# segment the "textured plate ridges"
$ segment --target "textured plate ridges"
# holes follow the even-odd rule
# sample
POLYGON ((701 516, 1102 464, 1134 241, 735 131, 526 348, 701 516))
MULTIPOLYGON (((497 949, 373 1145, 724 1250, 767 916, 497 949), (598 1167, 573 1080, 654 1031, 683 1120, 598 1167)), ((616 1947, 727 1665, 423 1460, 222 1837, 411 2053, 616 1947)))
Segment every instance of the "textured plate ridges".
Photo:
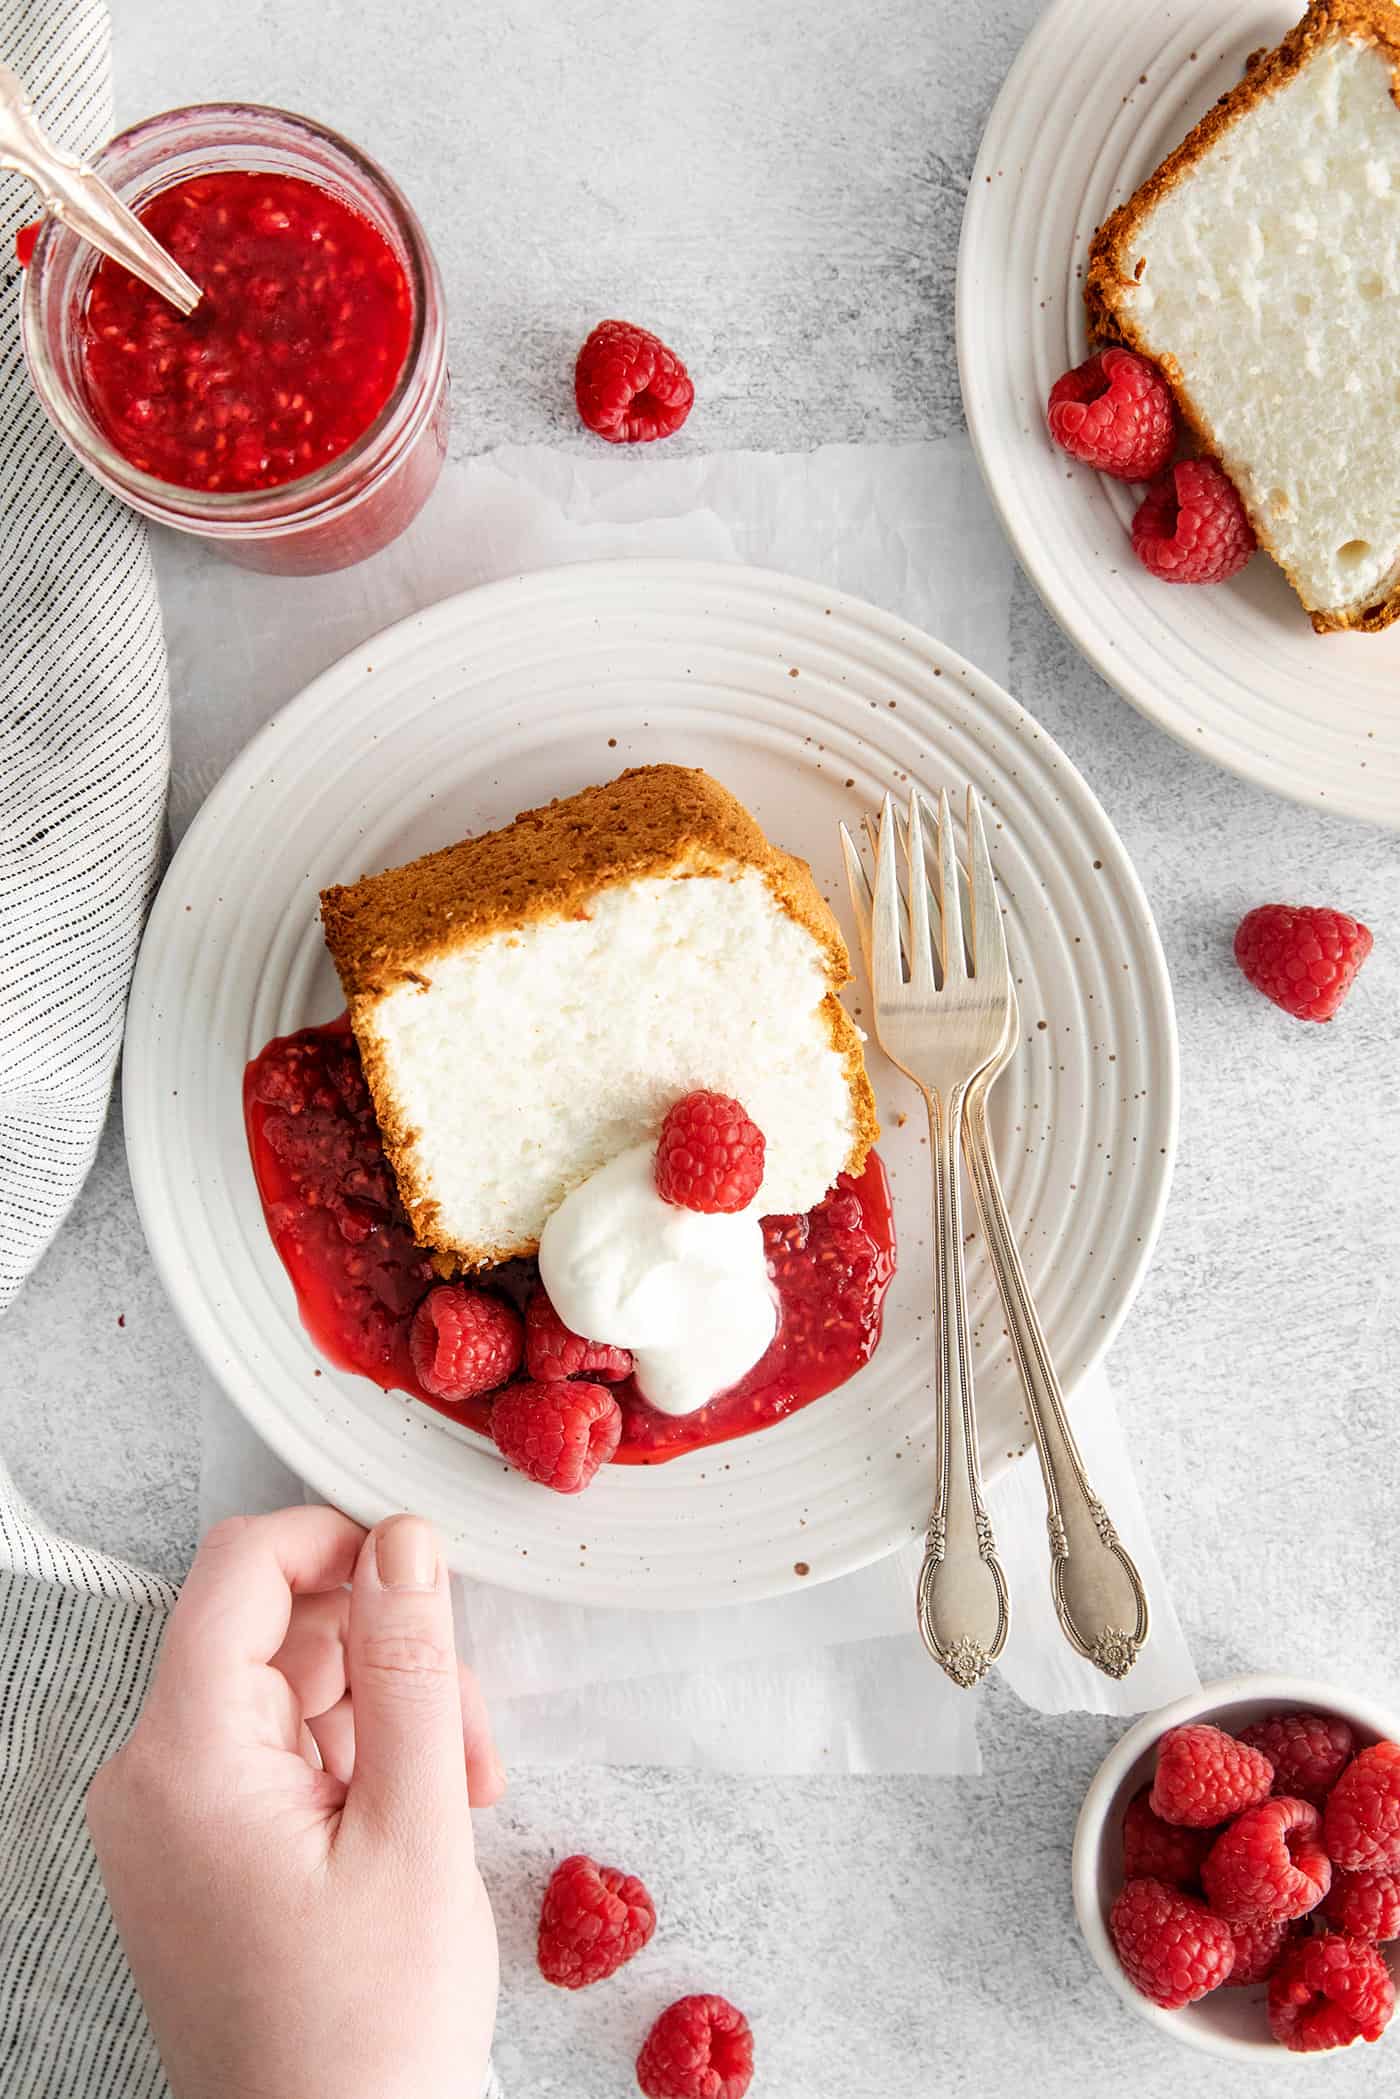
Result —
MULTIPOLYGON (((996 1102, 1009 1198, 1067 1388, 1106 1347, 1141 1278, 1164 1205, 1175 1133, 1177 1048, 1165 967, 1146 904, 1116 834, 1070 763, 1009 696, 924 635, 857 601, 748 568, 656 561, 577 566, 482 589, 415 616, 329 669, 252 742, 214 791, 175 857, 151 917, 133 989, 124 1072, 127 1139, 138 1202, 157 1266, 198 1348, 257 1430, 317 1489, 365 1519, 413 1505, 440 1522, 459 1568, 522 1589, 606 1603, 682 1607, 770 1594, 857 1567, 924 1529, 932 1426, 926 1387, 931 1289, 926 1149, 914 1099, 874 1057, 903 1249, 884 1343, 870 1367, 841 1392, 763 1434, 653 1470, 611 1469, 576 1503, 543 1493, 506 1470, 493 1451, 434 1413, 320 1364, 305 1336, 256 1204, 240 1119, 242 1065, 269 1035, 333 1013, 338 994, 315 920, 318 888, 432 847, 639 761, 702 763, 733 788, 784 845, 807 856, 840 911, 837 823, 913 777, 930 789, 971 779, 983 797, 1020 980, 1026 1042, 996 1102)), ((1025 1446, 1026 1428, 990 1279, 974 1247, 971 1302, 979 1349, 987 1470, 994 1474, 1025 1446)))
POLYGON ((1332 811, 1400 828, 1400 633, 1317 637, 1279 570, 1260 556, 1233 583, 1210 590, 1174 589, 1152 580, 1135 562, 1125 533, 1135 493, 1068 462, 1043 435, 1043 406, 1054 378, 1086 354, 1080 274, 1093 230, 1240 74, 1249 52, 1275 42, 1301 12, 1300 0, 1180 0, 1174 5, 1114 9, 1110 34, 1101 0, 1054 0, 1023 49, 990 116, 970 189, 958 268, 957 331, 962 388, 969 426, 993 500, 1027 571, 1069 636, 1105 678, 1149 717, 1201 754, 1268 788, 1332 811))

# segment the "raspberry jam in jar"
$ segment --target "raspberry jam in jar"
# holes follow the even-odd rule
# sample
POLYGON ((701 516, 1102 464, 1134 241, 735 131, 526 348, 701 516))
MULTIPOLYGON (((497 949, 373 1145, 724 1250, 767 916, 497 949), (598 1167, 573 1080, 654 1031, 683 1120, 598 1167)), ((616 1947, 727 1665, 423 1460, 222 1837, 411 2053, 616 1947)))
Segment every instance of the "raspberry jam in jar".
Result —
POLYGON ((158 194, 139 214, 147 227, 205 292, 199 306, 186 318, 123 267, 105 258, 94 275, 82 321, 85 374, 94 415, 111 442, 133 465, 163 481, 204 490, 254 490, 278 487, 338 458, 380 415, 403 368, 411 332, 411 298, 403 267, 387 240, 368 220, 326 191, 299 177, 216 171, 178 183, 158 194))
POLYGON ((243 564, 293 574, 344 567, 383 547, 411 521, 437 479, 445 449, 447 373, 441 292, 435 264, 411 208, 385 176, 336 135, 286 113, 243 106, 173 111, 118 137, 98 158, 102 173, 202 289, 200 305, 186 318, 124 270, 49 221, 40 234, 26 277, 22 325, 32 380, 53 421, 96 476, 150 517, 204 538, 243 564))

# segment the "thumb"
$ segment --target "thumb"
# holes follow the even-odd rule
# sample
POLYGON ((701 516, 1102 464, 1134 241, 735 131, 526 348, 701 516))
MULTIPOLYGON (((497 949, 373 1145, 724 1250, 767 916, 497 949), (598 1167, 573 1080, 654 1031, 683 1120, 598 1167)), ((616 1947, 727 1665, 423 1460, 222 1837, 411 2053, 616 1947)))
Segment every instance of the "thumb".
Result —
POLYGON ((405 1835, 434 1843, 457 1821, 469 1828, 467 1779, 463 1751, 463 1726, 448 1574, 434 1529, 420 1518, 404 1514, 375 1527, 363 1544, 354 1573, 346 1642, 346 1669, 355 1730, 354 1767, 341 1824, 376 1824, 380 1833, 405 1835))

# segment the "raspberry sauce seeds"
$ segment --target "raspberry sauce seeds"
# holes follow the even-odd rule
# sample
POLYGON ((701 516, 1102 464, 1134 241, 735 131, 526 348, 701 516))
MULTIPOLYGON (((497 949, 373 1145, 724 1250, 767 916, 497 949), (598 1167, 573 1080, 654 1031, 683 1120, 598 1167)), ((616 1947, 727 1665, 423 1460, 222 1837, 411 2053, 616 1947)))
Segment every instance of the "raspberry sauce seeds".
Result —
MULTIPOLYGON (((416 1312, 437 1281, 429 1255, 414 1242, 382 1144, 353 1037, 344 1018, 271 1041, 246 1069, 243 1108, 255 1176, 266 1225, 294 1286, 303 1322, 319 1351, 336 1366, 405 1393, 489 1437, 493 1394, 447 1403, 424 1388, 410 1343, 416 1312)), ((767 1217, 763 1225, 770 1274, 782 1305, 778 1331, 765 1357, 734 1387, 689 1416, 666 1416, 649 1407, 630 1378, 610 1386, 622 1413, 622 1433, 612 1463, 653 1464, 766 1427, 838 1387, 870 1358, 879 1342, 883 1301, 895 1267, 892 1209, 884 1169, 873 1153, 859 1179, 844 1176, 813 1211, 799 1217, 767 1217)), ((533 1263, 517 1263, 486 1280, 526 1303, 535 1280, 533 1263)))
POLYGON ((227 171, 198 175, 162 190, 139 212, 143 222, 203 289, 201 303, 187 319, 118 264, 104 258, 93 278, 82 320, 84 369, 92 413, 112 444, 132 465, 167 483, 212 492, 236 493, 279 487, 337 459, 376 421, 404 367, 412 330, 412 300, 400 259, 371 221, 316 184, 293 176, 227 171))

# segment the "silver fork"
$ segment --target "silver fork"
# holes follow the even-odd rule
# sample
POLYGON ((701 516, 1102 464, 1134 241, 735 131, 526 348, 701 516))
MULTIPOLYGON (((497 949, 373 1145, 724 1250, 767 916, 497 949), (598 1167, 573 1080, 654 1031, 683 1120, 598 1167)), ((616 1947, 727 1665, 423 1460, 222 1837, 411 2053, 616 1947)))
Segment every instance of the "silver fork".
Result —
MULTIPOLYGON (((1120 1679, 1131 1668, 1149 1633, 1149 1606, 1140 1575, 1089 1480, 1067 1416, 1061 1388, 1019 1254, 996 1164, 987 1115, 989 1089, 1012 1058, 1020 1039, 1019 1007, 1007 959, 1007 1031, 1001 1050, 970 1086, 964 1122, 964 1150, 1026 1400, 1046 1493, 1052 1596, 1058 1620, 1072 1647, 1107 1674, 1120 1679)), ((985 933, 1006 943, 995 898, 983 915, 985 933)), ((864 826, 873 846, 877 834, 869 817, 864 826)), ((932 880, 925 853, 925 875, 932 880)))
POLYGON ((1009 1596, 982 1490, 964 1270, 959 1153, 967 1089, 1003 1047, 1010 980, 1004 945, 988 944, 978 907, 977 854, 986 865, 981 890, 998 922, 985 839, 970 796, 973 855, 972 974, 965 955, 951 814, 946 794, 940 796, 934 875, 939 923, 937 974, 919 797, 912 794, 908 824, 907 939, 902 939, 898 847, 892 799, 885 796, 878 836, 873 894, 849 831, 841 826, 847 871, 872 990, 876 1032, 886 1054, 922 1091, 928 1112, 934 1176, 936 1310, 936 1482, 917 1594, 918 1623, 926 1648, 954 1683, 967 1688, 978 1683, 1003 1649, 1009 1627, 1009 1596))

